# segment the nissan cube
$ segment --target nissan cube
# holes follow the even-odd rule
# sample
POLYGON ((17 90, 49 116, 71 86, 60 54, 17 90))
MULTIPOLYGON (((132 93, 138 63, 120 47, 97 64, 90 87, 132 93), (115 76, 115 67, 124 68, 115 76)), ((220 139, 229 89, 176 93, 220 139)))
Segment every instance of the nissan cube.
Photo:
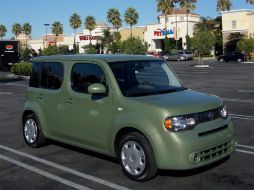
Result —
POLYGON ((24 140, 30 147, 41 147, 50 139, 79 147, 117 158, 122 167, 124 174, 135 181, 147 181, 156 175, 158 169, 185 170, 196 168, 215 162, 228 156, 234 151, 236 142, 235 135, 235 130, 222 99, 216 96, 194 91, 183 86, 179 79, 165 60, 147 56, 121 55, 70 55, 66 56, 54 56, 38 57, 33 60, 29 86, 27 90, 26 97, 22 119, 24 140))

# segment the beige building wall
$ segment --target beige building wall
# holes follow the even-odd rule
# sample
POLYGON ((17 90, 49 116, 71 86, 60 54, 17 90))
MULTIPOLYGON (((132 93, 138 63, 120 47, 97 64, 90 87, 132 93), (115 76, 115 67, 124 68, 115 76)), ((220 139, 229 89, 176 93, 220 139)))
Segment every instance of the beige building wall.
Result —
POLYGON ((222 28, 224 43, 226 42, 227 37, 230 33, 239 32, 246 34, 246 35, 254 37, 254 10, 248 10, 245 9, 241 10, 237 10, 225 11, 221 12, 222 16, 222 22, 223 28, 222 28))
MULTIPOLYGON (((146 31, 146 27, 144 26, 140 26, 142 27, 133 27, 132 30, 132 36, 136 38, 138 38, 143 41, 144 41, 144 32, 146 31)), ((131 35, 131 29, 129 28, 123 28, 119 29, 119 31, 121 35, 121 40, 123 41, 128 39, 131 35)))

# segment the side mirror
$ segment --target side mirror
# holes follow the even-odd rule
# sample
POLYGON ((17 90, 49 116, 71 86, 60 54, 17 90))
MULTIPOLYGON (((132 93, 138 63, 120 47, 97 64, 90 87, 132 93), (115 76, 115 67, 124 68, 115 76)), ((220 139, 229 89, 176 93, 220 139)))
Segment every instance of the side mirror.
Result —
POLYGON ((94 94, 106 94, 106 88, 103 84, 99 83, 95 83, 88 86, 88 93, 93 95, 94 94))

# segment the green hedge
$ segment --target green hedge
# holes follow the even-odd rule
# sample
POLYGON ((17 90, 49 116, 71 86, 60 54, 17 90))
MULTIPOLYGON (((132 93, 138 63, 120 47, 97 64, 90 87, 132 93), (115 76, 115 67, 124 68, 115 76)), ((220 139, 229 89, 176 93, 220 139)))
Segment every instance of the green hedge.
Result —
POLYGON ((22 63, 18 63, 12 66, 11 68, 11 72, 16 75, 30 76, 29 75, 31 74, 32 70, 32 63, 28 63, 24 62, 22 63))

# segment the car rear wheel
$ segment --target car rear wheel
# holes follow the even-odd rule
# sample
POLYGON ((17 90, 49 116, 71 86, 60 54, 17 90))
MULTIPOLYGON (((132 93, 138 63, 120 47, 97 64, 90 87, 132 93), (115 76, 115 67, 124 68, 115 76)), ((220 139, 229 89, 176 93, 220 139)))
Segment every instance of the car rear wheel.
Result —
POLYGON ((46 144, 46 140, 45 136, 44 136, 42 131, 38 120, 35 114, 33 113, 26 116, 23 122, 23 133, 24 139, 26 143, 27 144, 31 147, 35 148, 40 147, 46 144))
POLYGON ((238 63, 242 62, 242 60, 243 59, 239 58, 237 60, 238 63))
POLYGON ((148 140, 141 134, 137 132, 133 132, 126 135, 120 140, 118 148, 118 157, 123 170, 124 174, 131 179, 137 181, 146 181, 150 179, 156 175, 157 173, 157 168, 153 151, 151 146, 148 140))
POLYGON ((181 61, 181 60, 178 56, 177 61, 181 61))
POLYGON ((221 58, 218 60, 222 63, 226 61, 222 58, 221 58))

